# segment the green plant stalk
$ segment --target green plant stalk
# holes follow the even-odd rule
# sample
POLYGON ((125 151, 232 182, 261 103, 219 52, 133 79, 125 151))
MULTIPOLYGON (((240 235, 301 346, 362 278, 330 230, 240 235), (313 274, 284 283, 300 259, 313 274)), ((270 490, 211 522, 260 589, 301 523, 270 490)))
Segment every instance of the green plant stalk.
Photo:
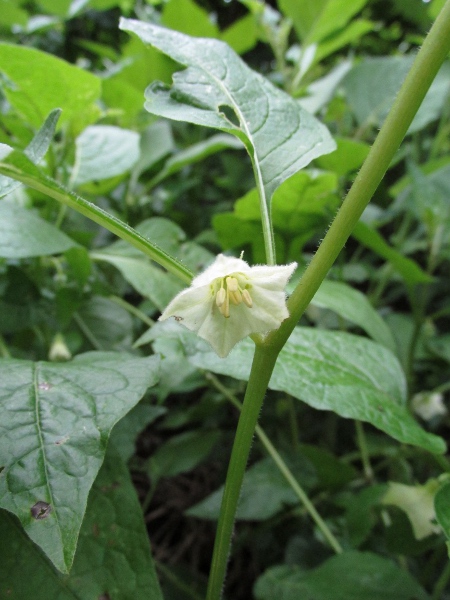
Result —
MULTIPOLYGON (((309 514, 333 550, 337 553, 342 553, 342 547, 318 512, 306 493, 296 479, 262 428, 256 424, 255 431, 256 435, 259 439, 279 470, 282 474, 309 514)), ((206 373, 205 376, 214 386, 218 390, 240 411, 242 411, 242 405, 233 393, 225 387, 215 375, 211 373, 206 373)))
POLYGON ((367 446, 366 439, 362 422, 358 420, 355 420, 355 425, 357 437, 358 444, 360 451, 362 464, 363 464, 364 475, 367 481, 372 481, 374 476, 370 461, 370 457, 369 452, 367 446))
POLYGON ((221 598, 235 518, 240 492, 254 433, 260 411, 278 353, 257 344, 255 351, 251 371, 237 428, 228 468, 213 551, 211 568, 207 591, 206 600, 217 600, 221 598))
POLYGON ((279 329, 267 335, 263 343, 256 346, 251 372, 237 429, 227 474, 213 553, 212 563, 206 600, 219 600, 221 596, 238 499, 257 420, 274 366, 279 353, 331 267, 336 259, 387 170, 435 76, 450 50, 450 0, 447 0, 425 40, 375 141, 366 160, 330 228, 288 302, 290 316, 279 329))
POLYGON ((137 232, 137 231, 124 222, 88 201, 65 188, 55 181, 41 173, 34 164, 27 160, 25 156, 16 151, 7 157, 7 159, 18 155, 23 163, 38 174, 27 172, 6 160, 0 162, 0 174, 7 176, 55 199, 62 204, 72 208, 126 241, 141 251, 185 283, 190 284, 193 277, 192 272, 180 262, 137 232))

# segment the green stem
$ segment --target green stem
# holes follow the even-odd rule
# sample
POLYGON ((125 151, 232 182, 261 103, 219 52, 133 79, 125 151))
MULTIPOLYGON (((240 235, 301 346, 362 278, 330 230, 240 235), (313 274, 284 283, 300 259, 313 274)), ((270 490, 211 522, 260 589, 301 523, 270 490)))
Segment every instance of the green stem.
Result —
POLYGON ((276 360, 277 354, 264 347, 256 346, 251 371, 237 428, 227 474, 213 552, 211 570, 208 585, 206 600, 220 600, 222 593, 222 588, 225 575, 238 500, 252 441, 260 410, 276 360))
POLYGON ((190 284, 193 276, 192 272, 180 262, 137 232, 137 231, 122 221, 90 202, 68 190, 52 179, 43 175, 35 165, 21 153, 16 151, 10 154, 0 165, 0 173, 23 183, 28 186, 49 196, 84 215, 134 246, 184 282, 190 284), (20 164, 25 165, 26 171, 21 168, 20 164), (18 160, 19 166, 12 162, 18 160))
POLYGON ((441 575, 437 581, 433 590, 432 597, 431 595, 432 600, 440 600, 445 589, 450 579, 450 561, 447 562, 441 575))
POLYGON ((110 295, 109 299, 126 310, 133 315, 150 327, 152 327, 155 323, 155 321, 149 317, 139 309, 130 303, 120 297, 114 295, 110 295))
POLYGON ((432 82, 450 50, 450 0, 447 0, 424 42, 364 163, 336 217, 288 302, 290 316, 279 329, 268 335, 264 343, 277 349, 281 349, 344 246, 352 231, 381 181, 404 137, 432 82))
POLYGON ((387 170, 421 103, 435 76, 450 50, 450 0, 447 0, 423 44, 384 124, 364 164, 328 232, 288 302, 290 316, 277 331, 270 333, 261 345, 256 346, 250 377, 231 455, 219 519, 208 586, 207 600, 218 600, 221 596, 237 503, 254 432, 258 416, 278 354, 313 297, 344 245, 387 170))
MULTIPOLYGON (((286 480, 322 533, 332 549, 337 553, 341 553, 342 549, 338 541, 329 528, 316 509, 313 503, 296 479, 288 467, 283 459, 261 427, 256 424, 255 431, 257 436, 286 480)), ((211 373, 206 373, 205 376, 238 410, 242 411, 242 405, 233 393, 224 386, 216 376, 211 373)))
POLYGON ((360 420, 355 420, 355 426, 357 435, 357 439, 364 471, 364 475, 367 481, 373 481, 373 471, 370 462, 370 458, 367 446, 363 425, 360 420))

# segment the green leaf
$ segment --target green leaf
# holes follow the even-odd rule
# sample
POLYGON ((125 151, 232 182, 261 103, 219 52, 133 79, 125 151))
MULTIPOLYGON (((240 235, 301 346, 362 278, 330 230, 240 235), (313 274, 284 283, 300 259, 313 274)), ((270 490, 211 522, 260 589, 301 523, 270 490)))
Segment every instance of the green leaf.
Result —
POLYGON ((404 256, 399 252, 387 244, 381 235, 373 228, 361 221, 359 221, 353 231, 352 236, 365 246, 369 248, 386 260, 390 262, 393 267, 404 279, 408 284, 413 285, 421 283, 430 283, 434 279, 424 271, 421 268, 416 262, 409 258, 404 256))
MULTIPOLYGON (((410 68, 413 61, 414 56, 391 56, 385 57, 366 58, 356 65, 345 78, 344 87, 348 100, 360 125, 380 127, 383 122, 406 75, 410 68)), ((441 114, 450 89, 450 64, 445 62, 433 82, 412 123, 408 131, 410 134, 418 131, 438 118, 441 114)))
POLYGON ((93 125, 85 129, 76 140, 76 157, 71 178, 75 185, 80 185, 87 182, 102 180, 121 175, 130 170, 136 163, 140 157, 139 136, 136 132, 109 125, 93 125))
POLYGON ((369 152, 370 146, 366 143, 346 138, 335 138, 337 143, 337 149, 328 155, 317 158, 317 163, 320 168, 333 172, 340 176, 353 172, 361 167, 369 152))
POLYGON ((6 78, 6 82, 3 86, 3 91, 7 99, 16 110, 23 116, 26 121, 35 127, 39 127, 47 115, 56 107, 63 109, 59 125, 66 123, 86 111, 86 108, 99 99, 101 88, 100 79, 94 75, 51 55, 34 48, 0 43, 0 71, 6 78))
POLYGON ((395 354, 397 349, 395 340, 389 328, 364 295, 360 292, 343 283, 329 280, 324 280, 311 302, 313 305, 333 310, 342 317, 354 323, 363 329, 377 342, 385 346, 395 354))
POLYGON ((123 461, 128 461, 135 453, 136 447, 136 438, 148 425, 167 412, 166 407, 148 404, 140 401, 128 414, 115 425, 111 433, 109 445, 113 444, 123 461))
MULTIPOLYGON (((424 448, 435 453, 445 452, 445 444, 442 439, 423 430, 410 414, 406 405, 406 384, 403 372, 397 359, 388 349, 365 338, 342 332, 327 331, 297 326, 281 352, 268 387, 285 392, 319 410, 331 410, 340 416, 369 422, 397 440, 424 448)), ((254 351, 253 343, 247 339, 237 345, 226 359, 220 359, 208 347, 198 342, 187 351, 192 354, 191 360, 197 367, 244 380, 248 379, 254 351)))
POLYGON ((102 463, 109 434, 112 428, 140 399, 148 387, 156 384, 160 361, 155 357, 145 359, 117 353, 93 353, 78 356, 69 363, 47 363, 5 359, 0 362, 1 409, 0 428, 0 464, 4 467, 0 481, 0 506, 17 515, 27 534, 47 555, 59 571, 67 573, 72 565, 80 527, 85 512, 88 493, 102 463), (48 511, 39 512, 39 506, 49 506, 48 511))
POLYGON ((162 14, 161 22, 165 27, 185 33, 192 36, 217 38, 219 35, 219 29, 211 20, 207 12, 197 4, 191 0, 169 0, 164 6, 162 14))
POLYGON ((374 23, 365 19, 357 19, 350 23, 339 31, 338 31, 329 38, 324 39, 318 46, 314 58, 314 64, 320 63, 326 57, 334 53, 338 50, 360 39, 364 35, 374 29, 374 23))
POLYGON ((298 36, 308 44, 322 40, 339 30, 345 27, 352 17, 360 11, 367 2, 367 0, 357 0, 350 2, 347 0, 279 0, 279 5, 284 14, 292 19, 298 36))
POLYGON ((21 152, 14 151, 5 157, 0 156, 0 174, 9 176, 41 192, 46 194, 103 226, 126 241, 157 262, 169 271, 173 273, 183 281, 189 284, 192 279, 192 273, 174 257, 170 256, 149 240, 138 234, 136 230, 129 226, 124 222, 90 202, 68 190, 56 181, 45 175, 21 152))
POLYGON ((80 328, 96 350, 121 350, 125 351, 131 349, 133 334, 133 320, 129 312, 110 299, 100 296, 95 296, 82 304, 76 314, 76 321, 80 328))
POLYGON ((450 363, 450 334, 444 334, 427 340, 427 346, 435 355, 441 359, 445 360, 450 363))
POLYGON ((77 245, 74 241, 54 226, 36 215, 33 212, 11 202, 3 201, 0 205, 0 257, 7 258, 23 258, 59 254, 77 245))
MULTIPOLYGON (((267 457, 253 465, 245 474, 239 501, 236 518, 242 520, 262 521, 270 518, 288 506, 298 505, 298 497, 271 458, 267 457)), ((223 492, 223 486, 199 503, 187 510, 185 514, 205 519, 218 519, 223 492)), ((310 489, 316 481, 314 470, 310 462, 300 454, 283 457, 290 469, 306 489, 310 489)))
POLYGON ((250 69, 229 46, 218 40, 194 38, 147 23, 122 18, 120 27, 139 36, 143 40, 188 68, 174 75, 174 84, 170 90, 158 83, 146 89, 146 109, 158 115, 219 129, 237 136, 243 141, 254 163, 255 172, 265 197, 263 201, 262 210, 268 213, 268 207, 274 191, 283 181, 308 164, 313 159, 334 149, 335 145, 326 128, 300 107, 294 99, 272 85, 269 81, 250 69), (228 119, 228 111, 233 112, 228 119))
POLYGON ((0 597, 15 600, 30 598, 34 600, 94 600, 107 598, 125 600, 163 600, 152 560, 148 537, 135 491, 128 472, 119 455, 110 444, 103 464, 91 490, 84 520, 80 532, 78 545, 70 575, 62 575, 56 571, 38 548, 28 539, 15 518, 5 511, 0 511, 0 535, 2 542, 0 549, 0 558, 2 565, 0 572, 0 597))
MULTIPOLYGON (((61 113, 61 109, 56 109, 51 112, 30 143, 27 147, 24 152, 33 163, 38 164, 45 155, 52 141, 57 123, 61 113)), ((22 184, 8 177, 0 176, 0 198, 11 192, 22 184)), ((9 153, 8 147, 3 147, 4 145, 0 144, 3 149, 2 156, 7 156, 9 153)))
POLYGON ((434 504, 436 515, 436 519, 443 530, 446 537, 450 540, 450 482, 446 482, 437 492, 434 499, 434 504))
POLYGON ((190 471, 205 459, 210 453, 221 437, 220 431, 192 430, 172 437, 155 451, 149 459, 147 468, 150 478, 153 483, 162 477, 172 477, 180 473, 190 471))
POLYGON ((168 177, 184 168, 186 166, 197 163, 214 154, 223 150, 230 149, 243 149, 244 147, 241 141, 236 139, 229 135, 223 134, 218 134, 176 153, 167 160, 163 167, 151 181, 149 185, 152 188, 168 177))
POLYGON ((256 584, 254 593, 257 600, 272 600, 277 597, 286 600, 296 600, 303 598, 310 600, 330 600, 330 589, 334 600, 403 600, 429 600, 429 596, 409 573, 391 561, 369 552, 348 551, 329 559, 315 570, 305 571, 298 567, 280 566, 271 568, 260 577, 256 584))

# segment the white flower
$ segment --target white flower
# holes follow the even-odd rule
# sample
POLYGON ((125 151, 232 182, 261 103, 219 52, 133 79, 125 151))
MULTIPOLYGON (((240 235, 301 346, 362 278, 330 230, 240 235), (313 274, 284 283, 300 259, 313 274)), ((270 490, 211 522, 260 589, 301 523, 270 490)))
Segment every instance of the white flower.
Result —
POLYGON ((193 280, 189 288, 179 293, 170 303, 161 315, 160 320, 165 320, 172 317, 210 343, 215 352, 221 357, 225 357, 239 340, 253 333, 264 333, 277 328, 289 315, 286 305, 285 286, 296 267, 296 263, 280 266, 250 266, 244 260, 219 254, 213 264, 193 280))
POLYGON ((421 417, 424 421, 429 421, 438 416, 444 415, 448 412, 443 402, 444 398, 443 393, 433 392, 422 392, 414 395, 412 399, 412 407, 415 413, 421 417))

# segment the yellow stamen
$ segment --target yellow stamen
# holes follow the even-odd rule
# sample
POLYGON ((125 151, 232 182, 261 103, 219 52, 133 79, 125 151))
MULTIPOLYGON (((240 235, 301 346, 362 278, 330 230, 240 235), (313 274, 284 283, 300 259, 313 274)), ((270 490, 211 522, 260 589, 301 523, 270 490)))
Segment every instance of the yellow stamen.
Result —
POLYGON ((226 299, 226 292, 224 288, 222 286, 217 293, 216 296, 216 303, 218 307, 221 307, 224 303, 226 299))
POLYGON ((234 277, 230 277, 230 276, 226 278, 226 283, 228 288, 230 292, 236 292, 239 288, 238 280, 234 277))
POLYGON ((246 305, 248 308, 252 308, 253 303, 250 294, 247 289, 244 289, 242 292, 242 300, 246 305))

